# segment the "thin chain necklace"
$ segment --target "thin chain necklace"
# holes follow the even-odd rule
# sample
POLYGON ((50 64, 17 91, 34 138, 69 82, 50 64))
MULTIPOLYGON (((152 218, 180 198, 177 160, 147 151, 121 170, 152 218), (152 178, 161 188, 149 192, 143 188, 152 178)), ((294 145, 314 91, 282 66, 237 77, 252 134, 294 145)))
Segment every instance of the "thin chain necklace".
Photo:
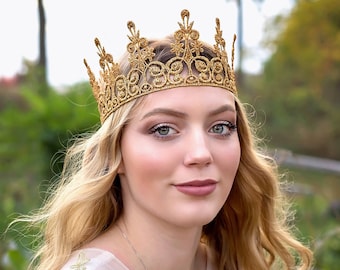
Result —
MULTIPOLYGON (((120 232, 124 239, 125 239, 132 250, 136 257, 139 261, 142 266, 143 266, 144 270, 148 270, 144 262, 139 254, 127 236, 124 232, 120 227, 118 224, 117 226, 120 232)), ((207 269, 207 259, 206 262, 206 266, 205 266, 207 269)))
POLYGON ((147 270, 147 268, 141 257, 137 251, 134 247, 131 242, 127 236, 120 227, 121 226, 117 225, 118 228, 123 237, 127 242, 130 247, 133 251, 136 257, 139 261, 143 267, 145 269, 143 270, 147 270))

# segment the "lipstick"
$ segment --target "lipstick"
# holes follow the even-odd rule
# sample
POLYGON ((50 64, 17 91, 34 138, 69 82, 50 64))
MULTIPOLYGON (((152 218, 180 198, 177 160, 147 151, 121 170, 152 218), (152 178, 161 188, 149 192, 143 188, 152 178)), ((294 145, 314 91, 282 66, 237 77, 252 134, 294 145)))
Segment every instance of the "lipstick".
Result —
POLYGON ((175 186, 177 190, 187 195, 196 196, 205 196, 210 194, 215 190, 217 183, 217 181, 209 179, 205 180, 196 180, 183 183, 174 185, 175 186))

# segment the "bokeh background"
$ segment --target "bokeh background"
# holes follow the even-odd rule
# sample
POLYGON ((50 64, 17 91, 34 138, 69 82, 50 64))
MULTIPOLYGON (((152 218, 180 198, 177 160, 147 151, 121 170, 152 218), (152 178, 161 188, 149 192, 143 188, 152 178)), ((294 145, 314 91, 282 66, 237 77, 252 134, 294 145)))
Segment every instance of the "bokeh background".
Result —
POLYGON ((340 0, 299 0, 295 1, 249 0, 216 0, 208 4, 204 1, 163 1, 164 5, 157 1, 110 1, 106 0, 90 1, 15 0, 0 2, 1 28, 0 85, 0 270, 25 269, 35 244, 34 231, 27 235, 23 224, 16 225, 6 232, 9 223, 20 214, 27 214, 40 206, 47 194, 48 187, 55 183, 62 167, 65 148, 80 134, 98 129, 99 121, 97 109, 81 59, 86 56, 93 67, 97 61, 93 38, 98 35, 117 58, 127 45, 125 22, 133 18, 144 36, 161 37, 176 30, 181 9, 186 8, 190 10, 192 18, 203 39, 213 41, 214 17, 219 17, 226 42, 231 41, 233 32, 237 34, 236 65, 239 94, 242 101, 249 104, 249 113, 268 152, 277 160, 280 170, 289 184, 284 190, 292 201, 295 217, 296 234, 304 242, 310 245, 315 253, 315 269, 331 270, 339 269, 340 261, 340 0))

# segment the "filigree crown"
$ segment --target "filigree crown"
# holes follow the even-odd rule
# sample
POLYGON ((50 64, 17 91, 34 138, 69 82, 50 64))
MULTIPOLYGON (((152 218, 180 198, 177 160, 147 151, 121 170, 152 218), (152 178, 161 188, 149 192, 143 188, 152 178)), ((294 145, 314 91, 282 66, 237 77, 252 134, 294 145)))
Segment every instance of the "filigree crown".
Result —
POLYGON ((93 92, 98 104, 101 121, 103 123, 107 117, 124 104, 132 100, 150 93, 177 87, 190 86, 213 86, 223 88, 237 95, 237 91, 234 70, 234 46, 236 38, 235 34, 232 46, 232 52, 231 67, 228 62, 228 58, 225 47, 225 41, 222 36, 222 32, 220 28, 220 21, 216 17, 216 25, 215 44, 212 48, 214 55, 210 60, 204 53, 203 43, 199 39, 199 32, 193 29, 193 22, 189 21, 190 12, 184 9, 181 13, 182 23, 179 22, 180 29, 175 32, 173 36, 174 41, 171 45, 171 52, 175 55, 164 63, 154 59, 155 54, 154 49, 149 43, 147 39, 140 37, 139 31, 136 31, 135 24, 130 21, 127 25, 132 36, 128 36, 130 41, 127 46, 130 68, 126 75, 121 72, 119 64, 114 62, 112 55, 107 53, 96 37, 95 44, 98 49, 98 54, 100 58, 99 63, 101 68, 100 73, 100 79, 97 81, 85 59, 84 61, 89 77, 93 92))

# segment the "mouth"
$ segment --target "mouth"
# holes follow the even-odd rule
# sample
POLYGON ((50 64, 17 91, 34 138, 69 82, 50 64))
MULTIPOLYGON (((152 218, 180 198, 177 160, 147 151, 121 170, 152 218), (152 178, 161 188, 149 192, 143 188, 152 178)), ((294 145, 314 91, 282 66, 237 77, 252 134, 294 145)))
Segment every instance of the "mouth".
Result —
POLYGON ((174 185, 178 191, 187 195, 194 196, 206 196, 210 194, 215 190, 217 185, 217 181, 211 179, 207 179, 205 180, 196 180, 178 184, 174 185))

